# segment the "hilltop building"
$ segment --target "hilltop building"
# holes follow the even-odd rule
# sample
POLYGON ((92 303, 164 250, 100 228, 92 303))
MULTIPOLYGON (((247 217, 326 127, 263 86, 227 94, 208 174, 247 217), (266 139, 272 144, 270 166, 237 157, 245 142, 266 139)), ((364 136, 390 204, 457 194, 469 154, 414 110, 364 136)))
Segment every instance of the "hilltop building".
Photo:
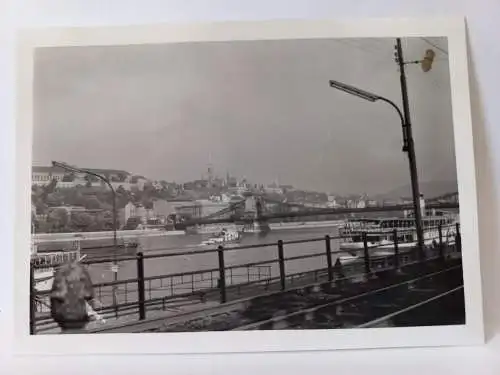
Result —
MULTIPOLYGON (((32 184, 40 186, 48 185, 53 180, 57 180, 57 186, 63 188, 73 188, 79 186, 106 187, 108 186, 96 177, 82 173, 75 173, 69 172, 60 167, 46 166, 32 166, 32 184)), ((103 176, 110 180, 110 182, 114 189, 118 189, 120 186, 126 190, 130 190, 134 187, 139 190, 143 190, 145 184, 148 180, 142 176, 136 176, 129 172, 122 170, 104 169, 81 168, 103 176)))

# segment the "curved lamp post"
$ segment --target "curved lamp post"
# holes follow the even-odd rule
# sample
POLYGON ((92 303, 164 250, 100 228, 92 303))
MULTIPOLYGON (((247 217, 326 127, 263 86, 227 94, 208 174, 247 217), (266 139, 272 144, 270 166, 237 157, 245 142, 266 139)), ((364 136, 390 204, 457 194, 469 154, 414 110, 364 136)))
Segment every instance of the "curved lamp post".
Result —
POLYGON ((413 203, 415 216, 418 246, 421 255, 422 254, 424 241, 423 237, 422 220, 422 216, 420 204, 420 195, 418 183, 418 179, 414 146, 414 143, 411 131, 411 126, 405 120, 403 113, 394 102, 386 98, 337 81, 330 80, 330 86, 337 89, 371 102, 382 101, 388 104, 394 108, 400 118, 403 132, 403 146, 402 151, 408 153, 410 172, 412 187, 413 203))
MULTIPOLYGON (((371 102, 383 101, 393 107, 397 113, 401 121, 403 136, 403 146, 402 151, 408 154, 413 199, 413 203, 415 216, 418 246, 419 253, 422 258, 424 257, 424 240, 422 224, 422 214, 420 204, 420 195, 417 170, 413 136, 409 112, 409 108, 407 90, 406 79, 404 67, 406 63, 404 62, 400 38, 397 38, 395 47, 396 51, 395 56, 399 67, 401 88, 403 103, 403 113, 400 109, 394 102, 384 97, 335 80, 329 81, 331 87, 371 102)), ((424 72, 430 70, 430 66, 425 65, 424 72)), ((425 59, 421 62, 424 68, 425 59)), ((407 62, 409 63, 417 63, 418 62, 407 62)))
MULTIPOLYGON (((114 275, 114 281, 117 281, 118 277, 117 252, 117 221, 116 198, 116 192, 111 183, 109 179, 104 176, 98 174, 88 170, 84 169, 77 168, 62 162, 52 161, 52 165, 55 167, 59 167, 63 169, 71 172, 84 174, 95 177, 99 179, 105 183, 110 189, 112 193, 113 227, 113 255, 114 257, 112 270, 114 275)), ((117 315, 117 302, 116 285, 113 285, 113 303, 115 307, 115 312, 117 315)))

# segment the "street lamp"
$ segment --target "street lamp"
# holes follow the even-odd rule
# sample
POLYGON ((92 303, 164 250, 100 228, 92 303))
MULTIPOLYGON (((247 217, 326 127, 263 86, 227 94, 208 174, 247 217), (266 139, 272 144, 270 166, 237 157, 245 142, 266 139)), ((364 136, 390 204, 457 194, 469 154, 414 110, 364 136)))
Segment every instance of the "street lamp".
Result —
POLYGON ((420 203, 420 195, 417 170, 413 136, 412 135, 412 128, 410 118, 406 79, 404 68, 406 64, 413 63, 421 63, 424 72, 430 71, 434 56, 432 51, 427 51, 423 61, 404 62, 401 44, 401 40, 397 37, 395 49, 395 59, 399 67, 401 88, 403 103, 403 113, 400 109, 393 101, 381 96, 335 80, 329 81, 331 87, 371 102, 382 101, 393 107, 400 118, 401 122, 403 137, 403 146, 402 151, 408 154, 409 165, 412 189, 414 212, 416 225, 418 248, 422 260, 424 256, 424 238, 422 224, 422 215, 420 203))
POLYGON ((397 105, 392 101, 384 97, 377 95, 347 84, 333 80, 329 81, 331 87, 366 100, 371 102, 382 101, 390 105, 395 109, 398 114, 400 118, 403 130, 403 152, 408 152, 408 144, 407 133, 405 130, 405 120, 403 114, 397 105))
POLYGON ((417 171, 413 138, 410 129, 410 125, 406 122, 403 114, 397 105, 392 101, 386 98, 357 88, 334 80, 329 80, 331 87, 366 100, 371 102, 382 101, 392 106, 396 111, 400 118, 403 134, 403 147, 402 151, 408 153, 410 172, 412 187, 413 203, 415 215, 417 238, 419 250, 422 254, 424 240, 423 239, 423 234, 421 217, 420 196, 417 171))
MULTIPOLYGON (((112 193, 113 227, 113 257, 114 257, 112 270, 114 275, 114 281, 116 282, 118 278, 117 251, 117 221, 116 198, 116 192, 111 183, 109 179, 101 175, 85 169, 81 169, 67 164, 62 162, 52 161, 53 167, 58 167, 71 172, 84 174, 95 177, 99 179, 105 183, 110 189, 112 193)), ((115 310, 117 305, 116 285, 113 285, 113 299, 115 310)))

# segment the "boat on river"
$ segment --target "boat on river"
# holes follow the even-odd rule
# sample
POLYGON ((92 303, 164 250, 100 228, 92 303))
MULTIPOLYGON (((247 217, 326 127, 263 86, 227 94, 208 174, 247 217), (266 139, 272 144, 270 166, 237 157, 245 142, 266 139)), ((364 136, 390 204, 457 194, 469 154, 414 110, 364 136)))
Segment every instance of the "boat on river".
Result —
POLYGON ((56 268, 60 265, 68 262, 80 260, 81 259, 80 250, 81 252, 80 241, 74 240, 70 247, 58 251, 44 252, 39 252, 36 241, 32 240, 31 251, 31 263, 34 267, 34 286, 37 292, 46 292, 51 290, 54 276, 56 268))
MULTIPOLYGON (((380 257, 394 255, 396 239, 399 253, 408 252, 417 247, 417 234, 414 216, 406 216, 404 217, 362 218, 348 220, 340 230, 340 235, 343 239, 338 249, 343 253, 338 257, 343 264, 358 261, 364 257, 364 240, 365 236, 370 255, 380 257), (397 230, 397 239, 393 238, 397 230)), ((454 245, 457 232, 458 214, 447 212, 438 212, 433 210, 428 212, 422 217, 424 240, 424 246, 429 247, 435 246, 439 243, 440 227, 443 243, 449 245, 454 245)))
POLYGON ((208 239, 201 242, 201 246, 220 245, 224 245, 234 243, 239 243, 242 238, 242 233, 238 231, 232 230, 226 230, 224 227, 219 233, 213 236, 208 239))

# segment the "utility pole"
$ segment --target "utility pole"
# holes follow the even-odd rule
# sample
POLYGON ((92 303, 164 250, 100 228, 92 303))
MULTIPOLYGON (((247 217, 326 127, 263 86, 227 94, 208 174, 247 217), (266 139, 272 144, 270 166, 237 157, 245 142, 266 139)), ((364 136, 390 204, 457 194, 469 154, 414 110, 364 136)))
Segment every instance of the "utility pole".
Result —
POLYGON ((419 254, 420 260, 424 260, 425 256, 424 249, 424 239, 421 207, 420 202, 421 197, 419 189, 418 177, 414 145, 410 115, 405 68, 405 64, 420 64, 424 73, 431 70, 435 55, 434 51, 430 49, 427 50, 423 59, 414 61, 404 61, 403 53, 401 45, 401 39, 397 37, 395 48, 395 60, 398 65, 400 73, 400 79, 403 107, 403 111, 391 100, 385 97, 379 95, 336 80, 330 80, 329 83, 331 87, 349 94, 371 102, 383 101, 391 106, 397 113, 401 121, 403 136, 403 146, 402 151, 408 154, 413 201, 415 224, 417 235, 417 249, 419 254))
POLYGON ((405 64, 401 43, 401 39, 397 38, 395 47, 396 51, 396 61, 399 67, 403 107, 403 118, 404 116, 403 132, 404 142, 403 151, 407 152, 409 161, 414 211, 415 220, 417 235, 418 249, 421 260, 424 258, 424 243, 422 223, 422 214, 420 204, 420 195, 416 160, 410 115, 409 104, 405 71, 405 64))

